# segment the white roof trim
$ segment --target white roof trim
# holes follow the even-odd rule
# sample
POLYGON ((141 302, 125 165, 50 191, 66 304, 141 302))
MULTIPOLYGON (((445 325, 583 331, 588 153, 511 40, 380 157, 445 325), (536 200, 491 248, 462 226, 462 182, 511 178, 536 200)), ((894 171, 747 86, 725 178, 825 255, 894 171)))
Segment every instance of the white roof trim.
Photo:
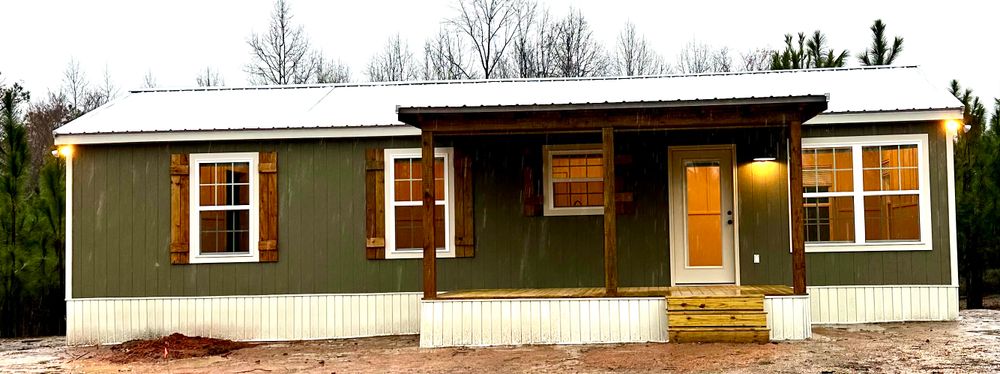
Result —
POLYGON ((55 136, 55 145, 63 145, 166 142, 203 141, 224 141, 247 140, 276 139, 338 138, 413 136, 420 135, 420 130, 411 126, 385 126, 381 127, 352 127, 268 130, 237 130, 203 131, 152 132, 138 133, 114 133, 59 135, 55 136))
POLYGON ((963 111, 958 108, 953 109, 918 110, 902 111, 878 112, 836 113, 823 113, 805 122, 806 125, 868 123, 889 122, 925 121, 938 120, 963 120, 963 111))

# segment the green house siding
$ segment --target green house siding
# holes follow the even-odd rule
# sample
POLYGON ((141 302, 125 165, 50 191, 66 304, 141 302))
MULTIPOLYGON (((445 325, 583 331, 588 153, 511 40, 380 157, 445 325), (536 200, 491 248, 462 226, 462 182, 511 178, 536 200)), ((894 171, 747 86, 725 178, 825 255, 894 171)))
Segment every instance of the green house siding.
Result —
MULTIPOLYGON (((417 147, 418 138, 362 138, 263 142, 146 144, 78 146, 75 152, 73 189, 73 297, 195 296, 249 294, 391 292, 420 290, 420 260, 366 260, 364 252, 364 153, 367 148, 417 147), (259 151, 278 151, 279 215, 279 259, 278 263, 170 265, 169 257, 169 157, 171 153, 259 151)), ((618 133, 618 153, 633 156, 632 175, 623 181, 634 194, 636 212, 619 217, 619 274, 621 286, 669 286, 668 240, 667 149, 669 145, 736 144, 737 191, 741 279, 744 284, 790 284, 791 270, 788 235, 787 178, 783 162, 753 163, 752 158, 767 154, 785 159, 785 133, 780 129, 618 133), (754 253, 762 256, 759 265, 751 261, 754 253)), ((603 282, 602 220, 601 216, 529 217, 522 216, 522 166, 539 160, 523 156, 526 149, 538 151, 544 143, 599 143, 599 136, 491 136, 444 139, 440 142, 469 150, 473 156, 476 249, 474 258, 438 260, 439 289, 601 286, 603 282)), ((944 284, 949 281, 944 135, 929 125, 820 128, 806 128, 807 136, 831 136, 932 131, 931 155, 934 250, 921 252, 808 254, 809 284, 944 284)))

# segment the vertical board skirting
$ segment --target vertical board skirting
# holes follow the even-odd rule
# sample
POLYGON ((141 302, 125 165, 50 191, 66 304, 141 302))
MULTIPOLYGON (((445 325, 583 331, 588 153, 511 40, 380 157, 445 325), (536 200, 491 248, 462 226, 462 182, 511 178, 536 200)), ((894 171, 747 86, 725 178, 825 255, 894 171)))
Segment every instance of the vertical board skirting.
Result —
POLYGON ((569 344, 647 342, 663 342, 667 341, 665 304, 664 297, 651 298, 590 298, 568 299, 503 299, 429 300, 421 301, 420 347, 520 345, 525 344, 569 344))
POLYGON ((959 301, 958 288, 950 285, 908 285, 904 286, 818 286, 809 288, 813 324, 839 324, 914 321, 931 321, 954 320, 958 317, 959 301))
POLYGON ((115 343, 136 339, 152 338, 177 332, 187 335, 250 341, 300 340, 416 334, 420 331, 419 320, 420 293, 381 293, 377 294, 340 294, 138 298, 71 299, 67 301, 67 340, 70 345, 115 343))
POLYGON ((764 309, 767 314, 767 326, 770 330, 770 340, 774 341, 783 340, 802 340, 811 338, 811 312, 810 297, 806 295, 790 295, 788 296, 766 296, 764 302, 764 309))

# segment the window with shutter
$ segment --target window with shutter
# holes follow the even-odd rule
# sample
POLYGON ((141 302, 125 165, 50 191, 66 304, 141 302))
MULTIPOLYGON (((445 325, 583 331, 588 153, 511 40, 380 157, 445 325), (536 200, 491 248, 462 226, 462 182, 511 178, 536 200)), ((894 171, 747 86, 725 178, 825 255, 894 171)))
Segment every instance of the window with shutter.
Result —
MULTIPOLYGON (((421 160, 420 149, 386 149, 382 150, 369 150, 366 155, 366 259, 378 259, 422 258, 422 201, 421 160)), ((474 238, 471 158, 451 148, 440 148, 435 150, 436 235, 439 258, 456 257, 474 257, 474 238)))
POLYGON ((277 158, 274 152, 257 153, 234 153, 176 154, 171 156, 171 263, 178 264, 249 262, 277 262, 277 158))

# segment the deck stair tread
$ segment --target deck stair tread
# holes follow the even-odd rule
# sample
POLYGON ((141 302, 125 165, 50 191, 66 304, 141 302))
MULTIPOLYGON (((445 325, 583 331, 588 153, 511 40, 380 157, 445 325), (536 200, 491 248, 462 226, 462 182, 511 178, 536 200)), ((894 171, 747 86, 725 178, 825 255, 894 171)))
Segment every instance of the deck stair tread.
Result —
POLYGON ((767 326, 767 314, 764 308, 764 295, 700 295, 666 296, 667 330, 670 341, 679 343, 690 342, 721 342, 748 343, 769 341, 770 330, 767 326))

